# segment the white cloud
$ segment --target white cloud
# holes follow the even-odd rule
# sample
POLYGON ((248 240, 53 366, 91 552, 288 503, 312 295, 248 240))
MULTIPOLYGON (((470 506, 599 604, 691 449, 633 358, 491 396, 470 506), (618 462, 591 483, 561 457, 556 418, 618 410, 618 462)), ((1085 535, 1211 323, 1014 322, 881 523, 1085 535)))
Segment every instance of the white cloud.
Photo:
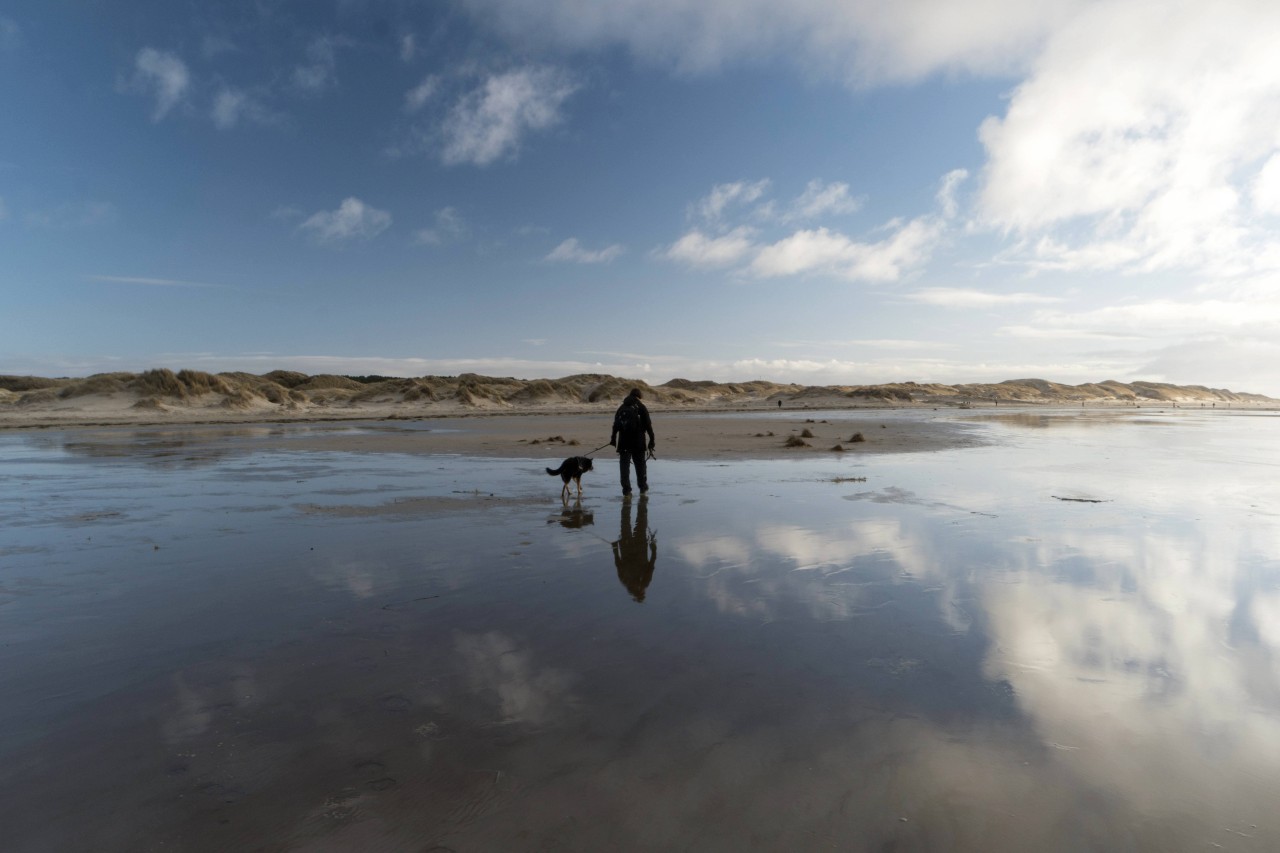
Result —
POLYGON ((405 111, 409 113, 418 112, 428 101, 432 99, 439 90, 441 83, 439 75, 432 74, 427 76, 424 80, 405 94, 405 111))
POLYGON ((839 182, 826 184, 819 180, 813 180, 808 183, 805 190, 792 204, 785 217, 786 221, 814 220, 825 216, 845 214, 856 211, 860 205, 860 201, 851 195, 847 184, 839 182))
POLYGON ((1060 298, 1038 294, 1021 292, 1011 293, 995 293, 970 289, 935 287, 922 289, 906 296, 909 300, 943 307, 962 308, 976 308, 1061 302, 1060 298))
POLYGON ((1111 268, 1143 272, 1174 269, 1237 272, 1275 261, 1274 236, 1251 221, 1246 201, 1252 188, 1255 209, 1268 211, 1275 181, 1265 165, 1280 147, 1280 53, 1273 48, 1280 38, 1280 6, 1243 0, 1213 4, 1154 4, 1133 0, 1089 5, 1053 32, 1027 78, 1015 89, 1004 117, 987 119, 979 133, 988 155, 980 202, 981 219, 994 227, 1023 236, 1053 233, 1058 268, 1111 268))
POLYGON ((391 225, 392 218, 389 213, 369 206, 357 198, 349 197, 334 211, 321 211, 314 214, 299 225, 298 230, 307 232, 313 241, 323 244, 334 244, 356 239, 372 239, 391 225))
POLYGON ((750 204, 762 197, 771 183, 765 179, 754 182, 740 181, 715 185, 709 194, 694 205, 690 213, 710 222, 718 222, 726 210, 734 206, 750 204))
POLYGON ((934 0, 894 3, 871 0, 798 0, 782 5, 770 0, 622 0, 586 6, 576 0, 556 0, 532 5, 521 0, 464 0, 477 17, 496 26, 515 39, 573 49, 603 49, 621 44, 641 58, 684 72, 710 72, 730 64, 770 62, 779 59, 794 62, 808 70, 861 85, 877 82, 915 80, 939 71, 1007 74, 1025 67, 1047 34, 1077 9, 1089 6, 1088 0, 1042 0, 1033 4, 1011 0, 985 0, 981 4, 934 0))
POLYGON ((721 236, 709 236, 696 229, 685 234, 671 246, 662 252, 663 257, 696 267, 709 268, 721 268, 735 265, 743 261, 757 249, 752 239, 755 233, 753 229, 741 226, 721 236))
POLYGON ((452 107, 443 124, 444 146, 441 159, 448 165, 468 163, 483 166, 503 158, 515 156, 526 133, 547 129, 561 122, 561 106, 579 87, 562 71, 545 67, 529 67, 489 76, 482 85, 467 94, 452 107))
POLYGON ((189 72, 184 62, 175 54, 148 47, 139 51, 135 58, 135 71, 131 86, 134 90, 143 92, 155 97, 155 108, 152 115, 153 122, 159 122, 186 96, 191 84, 189 72))
POLYGON ((750 266, 751 273, 761 277, 777 277, 815 273, 837 275, 853 280, 889 282, 896 281, 928 260, 945 231, 945 221, 935 216, 923 216, 904 223, 891 223, 886 227, 891 232, 887 238, 874 242, 860 242, 826 228, 799 231, 759 250, 750 266))
POLYGON ((1259 213, 1269 215, 1280 215, 1280 154, 1273 154, 1255 177, 1251 190, 1251 196, 1254 209, 1259 213))
MULTIPOLYGON (((765 278, 813 274, 835 275, 853 280, 890 282, 898 280, 927 262, 947 233, 958 208, 953 195, 968 173, 958 169, 943 176, 937 196, 939 211, 907 221, 892 220, 877 230, 888 234, 877 241, 860 241, 826 227, 798 230, 771 243, 759 241, 759 230, 744 225, 719 235, 695 228, 660 253, 663 257, 697 267, 720 268, 746 263, 746 272, 765 278)), ((849 211, 856 205, 845 184, 813 181, 791 206, 788 214, 778 218, 782 222, 849 211)), ((767 179, 753 183, 740 182, 719 185, 690 209, 714 227, 721 227, 725 213, 734 206, 757 202, 768 188, 767 179)))
POLYGON ((548 261, 562 261, 587 264, 608 263, 622 254, 625 250, 621 244, 613 244, 603 249, 595 250, 589 250, 582 247, 576 238, 569 238, 562 242, 544 258, 548 261))
POLYGON ((454 207, 446 207, 435 212, 435 227, 419 229, 414 235, 414 242, 419 244, 440 245, 460 239, 468 233, 468 226, 454 207))

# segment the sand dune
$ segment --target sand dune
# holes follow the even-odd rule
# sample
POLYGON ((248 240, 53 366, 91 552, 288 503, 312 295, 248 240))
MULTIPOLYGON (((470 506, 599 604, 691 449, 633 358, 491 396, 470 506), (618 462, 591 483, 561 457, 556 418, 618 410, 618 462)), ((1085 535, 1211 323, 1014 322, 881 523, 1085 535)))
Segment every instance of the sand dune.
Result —
POLYGON ((274 371, 261 375, 237 372, 216 374, 159 368, 141 373, 109 373, 80 378, 53 378, 0 375, 0 426, 17 427, 66 424, 325 419, 446 416, 489 413, 594 411, 616 405, 631 387, 641 387, 651 408, 697 410, 778 408, 852 408, 897 406, 1084 405, 1111 406, 1162 405, 1266 407, 1280 405, 1279 401, 1257 394, 1163 383, 1106 381, 1072 386, 1039 379, 1021 379, 989 384, 896 383, 870 386, 850 385, 807 386, 763 381, 724 383, 675 379, 654 387, 643 381, 598 374, 579 374, 556 379, 525 380, 472 374, 414 377, 311 375, 289 371, 274 371))

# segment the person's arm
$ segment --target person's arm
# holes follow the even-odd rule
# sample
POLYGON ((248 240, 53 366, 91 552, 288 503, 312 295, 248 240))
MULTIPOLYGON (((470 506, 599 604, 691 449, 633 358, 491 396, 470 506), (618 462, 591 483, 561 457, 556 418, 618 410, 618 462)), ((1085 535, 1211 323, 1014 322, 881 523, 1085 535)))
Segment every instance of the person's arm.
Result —
POLYGON ((616 447, 616 443, 618 432, 618 413, 616 412, 612 423, 611 436, 608 444, 616 447))
POLYGON ((651 420, 647 408, 643 408, 643 422, 645 430, 649 438, 648 449, 653 451, 656 442, 651 420))

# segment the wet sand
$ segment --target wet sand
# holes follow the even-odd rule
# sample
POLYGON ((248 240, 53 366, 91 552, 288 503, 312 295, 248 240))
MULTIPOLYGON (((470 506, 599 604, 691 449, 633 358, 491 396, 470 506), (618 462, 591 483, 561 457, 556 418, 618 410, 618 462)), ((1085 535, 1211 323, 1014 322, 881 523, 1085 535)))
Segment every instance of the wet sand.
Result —
POLYGON ((1013 418, 973 424, 917 412, 865 419, 865 413, 680 418, 656 416, 659 454, 648 499, 620 500, 613 471, 591 475, 582 501, 563 504, 543 462, 603 443, 594 417, 46 431, 0 434, 0 823, 5 851, 223 850, 909 850, 1276 849, 1280 787, 1276 542, 1274 417, 1013 418), (855 428, 867 433, 866 452, 831 453, 821 446, 855 428), (809 428, 812 448, 781 448, 779 439, 809 428))

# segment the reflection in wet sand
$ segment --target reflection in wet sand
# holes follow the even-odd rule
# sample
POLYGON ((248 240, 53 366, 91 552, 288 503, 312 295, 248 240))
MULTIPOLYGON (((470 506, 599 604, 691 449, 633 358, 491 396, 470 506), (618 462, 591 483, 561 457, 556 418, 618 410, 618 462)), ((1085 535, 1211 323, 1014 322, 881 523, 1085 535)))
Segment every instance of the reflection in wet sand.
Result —
POLYGON ((648 495, 640 495, 634 527, 632 523, 632 500, 622 501, 620 529, 619 538, 611 545, 618 579, 637 603, 642 603, 655 570, 657 557, 657 536, 648 526, 648 495))
POLYGON ((176 470, 125 454, 108 464, 0 435, 0 497, 0 673, 0 820, 7 850, 257 849, 648 850, 1271 850, 1280 845, 1280 594, 1279 455, 1265 420, 1179 418, 1157 430, 1115 426, 1022 431, 1011 445, 857 464, 867 483, 840 482, 846 461, 754 462, 727 468, 682 461, 665 494, 634 501, 548 499, 537 465, 520 481, 509 466, 424 456, 373 463, 368 456, 232 454, 201 468, 176 470), (494 505, 426 509, 461 489, 495 497, 494 505), (407 490, 417 512, 386 513, 387 491, 407 490), (619 511, 617 540, 596 534, 595 515, 619 511), (1055 501, 1054 495, 1105 494, 1106 504, 1055 501), (292 469, 307 475, 240 478, 242 471, 292 469), (663 531, 663 573, 656 584, 657 531, 663 531))

